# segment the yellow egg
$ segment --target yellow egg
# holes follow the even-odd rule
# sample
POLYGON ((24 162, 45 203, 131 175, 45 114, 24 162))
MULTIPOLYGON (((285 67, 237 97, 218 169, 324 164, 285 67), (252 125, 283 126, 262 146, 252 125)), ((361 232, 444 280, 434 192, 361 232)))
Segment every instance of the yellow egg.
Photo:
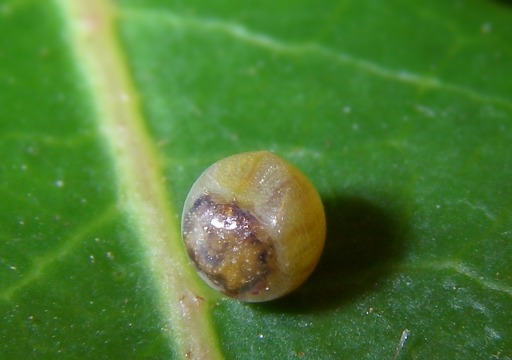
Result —
POLYGON ((240 301, 257 302, 275 299, 292 291, 302 284, 315 268, 323 249, 326 230, 325 214, 320 197, 310 181, 295 167, 271 152, 260 151, 240 154, 228 157, 215 163, 205 170, 193 185, 185 201, 182 219, 182 235, 187 252, 202 278, 213 288, 240 301))

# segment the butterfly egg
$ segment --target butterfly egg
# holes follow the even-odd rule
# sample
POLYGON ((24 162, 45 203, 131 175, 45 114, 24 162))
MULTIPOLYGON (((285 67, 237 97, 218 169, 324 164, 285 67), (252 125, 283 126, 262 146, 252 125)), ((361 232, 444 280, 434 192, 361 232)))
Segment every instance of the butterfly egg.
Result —
POLYGON ((193 185, 186 199, 182 216, 182 234, 185 247, 200 276, 213 288, 240 301, 257 302, 271 300, 289 293, 302 284, 313 271, 321 255, 325 241, 326 225, 324 209, 319 195, 307 177, 295 167, 271 152, 260 151, 238 154, 218 161, 205 170, 193 185))

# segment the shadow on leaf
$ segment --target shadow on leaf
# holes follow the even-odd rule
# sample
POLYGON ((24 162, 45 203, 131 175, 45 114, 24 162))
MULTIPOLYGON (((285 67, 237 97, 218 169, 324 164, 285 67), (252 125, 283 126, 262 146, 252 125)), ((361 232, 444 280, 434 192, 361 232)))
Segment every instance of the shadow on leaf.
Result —
POLYGON ((297 312, 322 311, 348 303, 365 293, 370 292, 374 289, 378 281, 389 275, 391 264, 400 260, 403 250, 405 232, 405 219, 399 212, 393 211, 395 217, 381 208, 364 199, 355 197, 343 197, 324 200, 327 222, 327 236, 325 248, 321 259, 315 271, 302 287, 284 298, 268 303, 256 305, 262 311, 297 312))

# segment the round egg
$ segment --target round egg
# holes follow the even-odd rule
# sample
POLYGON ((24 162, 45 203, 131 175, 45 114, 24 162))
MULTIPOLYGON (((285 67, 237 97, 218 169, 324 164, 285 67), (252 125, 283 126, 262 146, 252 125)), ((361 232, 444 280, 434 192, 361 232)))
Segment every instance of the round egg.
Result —
POLYGON ((301 171, 273 153, 265 151, 238 154, 218 161, 205 170, 193 185, 185 201, 182 218, 182 235, 186 250, 202 278, 213 288, 239 301, 258 302, 275 299, 291 292, 304 282, 314 269, 321 255, 325 241, 326 223, 322 202, 315 188, 301 171))

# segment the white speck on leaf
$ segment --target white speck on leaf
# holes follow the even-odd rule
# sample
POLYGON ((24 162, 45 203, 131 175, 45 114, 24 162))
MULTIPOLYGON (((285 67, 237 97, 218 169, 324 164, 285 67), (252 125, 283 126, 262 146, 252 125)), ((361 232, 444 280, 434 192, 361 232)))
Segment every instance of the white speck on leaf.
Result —
POLYGON ((481 33, 485 34, 489 34, 492 30, 492 24, 487 22, 486 22, 481 25, 481 33))
POLYGON ((494 329, 490 327, 486 326, 485 329, 485 331, 488 337, 493 339, 497 339, 498 340, 502 338, 502 336, 494 329))
POLYGON ((417 111, 427 116, 427 117, 431 117, 431 118, 436 116, 436 113, 434 109, 428 107, 423 105, 417 104, 415 108, 417 111))
POLYGON ((399 358, 398 357, 408 338, 410 334, 410 330, 405 328, 401 335, 401 337, 396 349, 396 353, 394 358, 395 360, 399 358))

